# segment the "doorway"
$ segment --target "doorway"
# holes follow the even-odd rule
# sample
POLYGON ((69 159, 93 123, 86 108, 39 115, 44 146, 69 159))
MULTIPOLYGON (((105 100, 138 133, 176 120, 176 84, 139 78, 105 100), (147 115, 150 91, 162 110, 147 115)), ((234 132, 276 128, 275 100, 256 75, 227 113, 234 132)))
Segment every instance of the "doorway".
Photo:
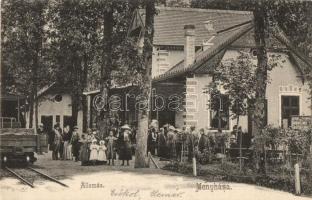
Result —
POLYGON ((63 118, 63 126, 66 127, 64 126, 69 125, 72 130, 73 126, 73 123, 72 116, 68 116, 64 115, 63 118))
POLYGON ((44 126, 44 131, 47 133, 51 132, 53 128, 53 116, 51 115, 49 116, 41 116, 41 122, 44 126))

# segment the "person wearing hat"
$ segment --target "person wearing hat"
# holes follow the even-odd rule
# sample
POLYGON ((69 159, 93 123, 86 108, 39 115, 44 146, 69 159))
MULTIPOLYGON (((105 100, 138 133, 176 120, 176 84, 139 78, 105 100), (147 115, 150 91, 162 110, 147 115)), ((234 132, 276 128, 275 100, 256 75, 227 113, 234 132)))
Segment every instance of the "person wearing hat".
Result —
POLYGON ((167 139, 168 143, 167 144, 169 152, 169 158, 172 159, 176 157, 176 150, 175 141, 176 143, 175 135, 174 131, 176 130, 175 127, 174 128, 171 124, 169 127, 169 130, 167 134, 168 136, 168 141, 167 139))
POLYGON ((122 131, 122 132, 120 135, 118 141, 119 139, 119 160, 122 160, 122 166, 124 165, 124 161, 127 161, 127 165, 129 166, 129 160, 132 160, 131 142, 130 140, 131 128, 130 129, 129 125, 126 124, 121 127, 122 131))
POLYGON ((80 142, 79 144, 80 137, 78 131, 78 127, 76 126, 74 126, 72 135, 70 143, 72 146, 72 151, 75 162, 77 162, 79 159, 80 142))
POLYGON ((59 151, 61 142, 61 135, 59 131, 58 125, 56 123, 54 126, 54 131, 53 129, 54 135, 53 147, 52 158, 54 160, 58 160, 59 157, 58 156, 59 151))
POLYGON ((114 136, 114 130, 110 130, 109 132, 109 136, 107 138, 106 136, 107 146, 107 153, 108 165, 110 165, 110 163, 112 163, 112 165, 114 165, 114 161, 116 158, 116 142, 117 138, 115 137, 114 136), (109 161, 113 161, 111 162, 109 161))
POLYGON ((70 144, 71 134, 69 125, 66 125, 63 129, 63 140, 64 144, 63 153, 63 159, 66 160, 70 160, 72 157, 71 148, 70 144))
POLYGON ((180 161, 182 160, 182 149, 183 137, 182 130, 178 129, 175 129, 175 138, 176 138, 175 142, 176 150, 177 160, 180 161))
POLYGON ((90 160, 93 164, 94 166, 97 161, 98 159, 98 154, 99 146, 97 144, 97 140, 95 139, 93 139, 91 144, 90 147, 90 160))
POLYGON ((92 130, 89 128, 88 127, 86 134, 82 135, 82 137, 80 141, 81 141, 80 156, 81 165, 83 166, 87 165, 89 161, 90 151, 90 144, 92 140, 91 141, 92 130))
POLYGON ((206 137, 205 132, 203 128, 202 128, 199 130, 200 136, 198 144, 198 149, 200 153, 203 153, 205 149, 208 149, 208 145, 209 141, 208 143, 209 140, 207 136, 206 137))
POLYGON ((107 147, 105 146, 105 142, 104 140, 100 140, 99 142, 98 155, 98 160, 100 164, 103 164, 107 162, 107 158, 106 153, 107 147))
POLYGON ((164 159, 168 158, 167 140, 167 138, 164 132, 164 128, 160 128, 158 143, 158 155, 160 158, 160 160, 164 160, 164 159))
POLYGON ((147 151, 151 153, 153 155, 155 155, 155 151, 157 146, 157 137, 156 128, 152 126, 151 127, 148 132, 147 145, 147 151))
POLYGON ((190 129, 190 133, 189 133, 187 138, 188 150, 188 161, 191 162, 192 162, 192 160, 195 155, 195 150, 198 144, 198 139, 197 134, 195 130, 195 126, 191 126, 190 129))
POLYGON ((37 134, 40 135, 44 134, 44 127, 43 123, 39 123, 38 125, 37 134))
MULTIPOLYGON (((43 135, 44 133, 44 127, 42 123, 39 123, 38 125, 37 134, 39 135, 43 135)), ((37 145, 37 151, 39 154, 43 154, 42 153, 40 145, 37 145)), ((40 137, 37 137, 37 144, 40 144, 40 137)))

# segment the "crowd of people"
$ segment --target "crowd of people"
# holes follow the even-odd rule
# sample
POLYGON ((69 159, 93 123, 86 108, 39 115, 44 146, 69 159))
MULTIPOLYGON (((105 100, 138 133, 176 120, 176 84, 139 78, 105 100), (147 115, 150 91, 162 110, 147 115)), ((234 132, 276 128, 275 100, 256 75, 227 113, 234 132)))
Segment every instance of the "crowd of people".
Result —
MULTIPOLYGON (((90 165, 103 164, 114 165, 118 154, 118 159, 122 161, 121 165, 125 165, 125 164, 129 166, 129 162, 132 158, 133 152, 133 139, 135 132, 131 129, 129 125, 125 124, 118 129, 111 129, 106 137, 102 134, 100 134, 99 130, 95 128, 91 129, 89 127, 85 133, 81 134, 77 126, 74 126, 71 131, 70 125, 67 125, 62 129, 58 123, 54 125, 54 127, 52 131, 48 133, 49 150, 52 151, 52 160, 73 160, 76 162, 80 161, 82 165, 90 165)), ((41 124, 38 129, 41 130, 41 124)))
MULTIPOLYGON (((64 126, 63 130, 57 122, 48 136, 49 148, 52 152, 52 160, 69 160, 80 161, 81 165, 102 164, 114 165, 116 158, 122 162, 122 165, 128 165, 134 153, 134 148, 136 129, 126 124, 118 128, 113 128, 109 130, 107 136, 100 134, 99 130, 95 128, 92 129, 88 128, 86 132, 82 134, 76 125, 71 129, 69 125, 64 126)), ((195 126, 185 127, 181 130, 169 124, 167 124, 162 127, 158 128, 158 121, 154 120, 150 123, 148 131, 147 144, 147 150, 146 154, 150 153, 155 156, 157 156, 162 160, 176 160, 181 161, 182 157, 186 156, 190 162, 193 157, 203 153, 218 154, 226 154, 226 149, 237 149, 250 146, 250 138, 248 134, 243 133, 241 127, 234 126, 232 133, 223 132, 220 128, 218 131, 201 128, 198 130, 195 126)), ((44 127, 41 123, 38 131, 42 131, 44 127)), ((239 156, 237 155, 229 155, 232 156, 239 156)))
POLYGON ((174 160, 181 160, 184 155, 182 155, 183 153, 187 154, 188 160, 191 161, 194 156, 207 152, 211 154, 227 154, 226 149, 232 149, 230 156, 239 156, 233 154, 237 154, 239 148, 246 148, 250 146, 250 138, 249 134, 243 133, 242 128, 235 125, 232 132, 228 133, 224 132, 220 129, 218 131, 201 128, 202 129, 197 130, 195 126, 187 127, 182 129, 178 129, 171 125, 167 124, 162 127, 158 128, 155 126, 150 126, 148 138, 148 151, 153 155, 157 155, 160 159, 167 160, 165 159, 174 160))

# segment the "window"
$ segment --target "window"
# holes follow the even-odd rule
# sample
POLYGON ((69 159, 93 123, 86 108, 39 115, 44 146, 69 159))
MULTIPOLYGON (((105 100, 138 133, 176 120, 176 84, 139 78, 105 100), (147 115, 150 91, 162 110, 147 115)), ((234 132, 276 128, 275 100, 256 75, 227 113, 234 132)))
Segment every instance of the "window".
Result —
POLYGON ((60 115, 56 115, 56 123, 60 123, 60 115))
POLYGON ((158 63, 158 73, 157 71, 158 75, 159 75, 164 73, 170 69, 170 65, 168 60, 169 54, 170 53, 166 50, 159 50, 158 53, 157 61, 158 63))
POLYGON ((299 96, 282 96, 281 99, 281 108, 282 126, 284 128, 286 128, 291 126, 291 116, 294 116, 299 115, 299 96))
POLYGON ((62 100, 62 95, 58 94, 54 97, 54 98, 56 102, 61 102, 62 100))
POLYGON ((219 128, 227 130, 229 129, 229 97, 226 95, 221 95, 217 97, 216 96, 211 99, 212 103, 211 101, 210 121, 210 127, 214 129, 219 129, 219 128))

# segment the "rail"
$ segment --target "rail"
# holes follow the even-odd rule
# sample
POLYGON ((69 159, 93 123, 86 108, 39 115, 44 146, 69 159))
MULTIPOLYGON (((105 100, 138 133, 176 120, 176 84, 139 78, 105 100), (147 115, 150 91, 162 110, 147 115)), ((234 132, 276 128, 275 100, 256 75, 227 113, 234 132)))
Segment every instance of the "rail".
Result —
MULTIPOLYGON (((33 168, 29 167, 28 167, 24 169, 28 169, 36 173, 49 180, 57 183, 65 187, 69 187, 69 186, 48 175, 41 172, 33 168)), ((34 185, 24 178, 19 174, 11 169, 7 167, 4 168, 8 171, 24 183, 33 188, 35 187, 34 185)))
POLYGON ((8 171, 24 183, 33 188, 36 187, 34 185, 25 179, 20 175, 14 171, 7 167, 4 168, 8 171))

